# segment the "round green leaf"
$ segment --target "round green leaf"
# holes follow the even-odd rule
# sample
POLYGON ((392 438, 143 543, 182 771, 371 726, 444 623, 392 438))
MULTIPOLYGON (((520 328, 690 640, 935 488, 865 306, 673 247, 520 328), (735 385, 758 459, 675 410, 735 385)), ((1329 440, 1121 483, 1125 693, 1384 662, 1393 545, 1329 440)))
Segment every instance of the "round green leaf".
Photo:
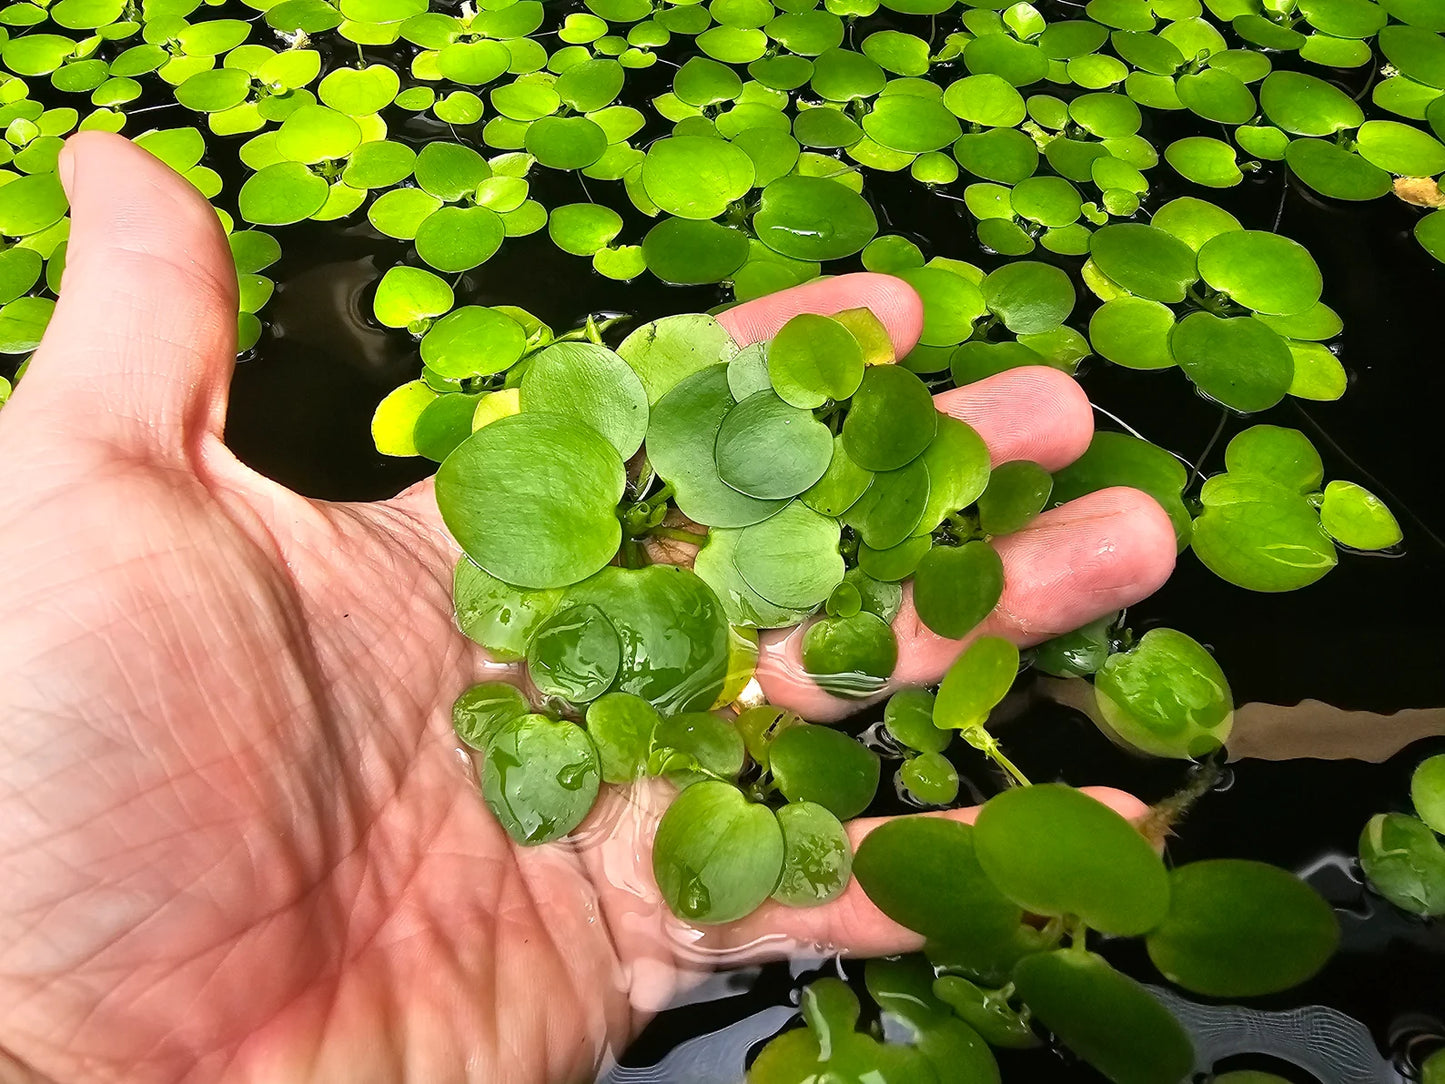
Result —
POLYGON ((1241 432, 1230 441, 1224 454, 1227 471, 1234 476, 1254 475, 1308 494, 1319 489, 1323 476, 1323 466, 1319 454, 1307 438, 1297 430, 1268 425, 1258 425, 1241 432))
POLYGON ((852 848, 846 832, 838 818, 823 806, 810 802, 792 802, 776 812, 784 843, 783 871, 772 897, 793 907, 817 906, 837 898, 846 888, 851 878, 852 848))
MULTIPOLYGON (((783 508, 781 501, 763 501, 747 496, 723 482, 718 473, 715 448, 718 429, 735 404, 727 383, 727 366, 716 363, 683 379, 657 401, 652 410, 646 440, 647 457, 660 476, 675 487, 675 501, 680 511, 694 521, 714 527, 742 527, 759 522, 783 508)), ((631 360, 625 341, 622 346, 623 356, 631 360)), ((649 380, 645 371, 641 374, 646 387, 649 380)))
POLYGON ((1193 639, 1172 629, 1152 628, 1128 651, 1110 655, 1095 678, 1096 702, 1106 723, 1124 742, 1152 755, 1185 759, 1203 757, 1219 748, 1227 739, 1232 725, 1233 699, 1226 677, 1213 657, 1193 639))
POLYGON ((1432 917, 1445 914, 1445 848, 1431 828, 1415 817, 1394 813, 1377 815, 1368 822, 1360 837, 1359 850, 1362 868, 1372 887, 1397 907, 1417 915, 1432 917))
POLYGON ((1253 93, 1238 76, 1216 67, 1212 67, 1196 74, 1180 76, 1175 85, 1181 102, 1189 109, 1207 120, 1230 125, 1242 124, 1255 116, 1256 105, 1253 93))
POLYGON ((844 562, 839 550, 839 527, 836 520, 819 514, 796 500, 776 515, 742 530, 732 560, 747 585, 766 601, 785 608, 804 610, 820 605, 844 579, 844 562))
POLYGON ((1295 72, 1277 71, 1266 78, 1260 88, 1260 103, 1263 113, 1274 125, 1294 135, 1327 136, 1341 130, 1359 126, 1364 119, 1361 109, 1348 95, 1317 77, 1295 72))
POLYGON ((1046 507, 1053 485, 1051 475, 1036 463, 1024 459, 1005 463, 994 469, 989 478, 987 488, 978 500, 979 525, 986 533, 997 536, 1014 533, 1027 525, 1046 507))
POLYGON ((577 605, 557 610, 538 626, 527 649, 528 676, 544 695, 558 697, 578 704, 593 700, 605 692, 615 679, 621 662, 621 646, 616 630, 601 610, 592 605, 577 605))
POLYGON ((841 258, 861 251, 877 232, 877 220, 871 207, 856 193, 843 184, 821 177, 789 176, 772 182, 762 192, 761 207, 752 220, 758 239, 775 251, 795 259, 819 261, 841 258))
POLYGON ((521 715, 502 724, 486 747, 480 788, 487 805, 516 842, 532 845, 559 839, 578 826, 594 804, 599 787, 598 755, 585 731, 574 724, 537 715, 521 715))
POLYGON ((863 119, 863 129, 874 140, 887 148, 910 153, 920 153, 939 150, 952 144, 962 134, 958 120, 940 101, 904 94, 894 94, 879 98, 874 107, 863 119))
POLYGON ((753 185, 755 172, 752 160, 742 149, 724 141, 696 136, 664 138, 649 147, 642 169, 642 181, 648 195, 661 210, 689 219, 710 219, 722 214, 732 202, 746 194, 753 185))
POLYGON ((680 285, 695 285, 719 282, 729 277, 743 265, 748 256, 748 237, 744 232, 711 221, 670 218, 656 224, 644 238, 642 249, 647 268, 665 282, 680 285))
POLYGON ((1293 360, 1285 341, 1267 326, 1252 317, 1222 318, 1203 312, 1194 312, 1181 321, 1170 335, 1171 351, 1180 366, 1199 389, 1226 406, 1241 412, 1261 411, 1277 404, 1289 390, 1293 374, 1293 360))
POLYGON ((880 824, 859 843, 854 859, 854 873, 870 900, 891 919, 928 938, 930 946, 967 961, 973 970, 1006 979, 1009 967, 1027 943, 1020 908, 1003 896, 981 869, 975 854, 975 830, 968 825, 937 817, 899 817, 880 824))
POLYGON ((397 265, 386 272, 378 286, 373 309, 378 320, 385 326, 397 328, 407 327, 416 322, 448 312, 453 302, 453 291, 443 280, 425 270, 397 265))
POLYGON ((835 320, 811 314, 802 314, 791 319, 782 327, 769 345, 767 353, 767 374, 778 396, 787 403, 805 409, 820 407, 829 399, 840 400, 850 398, 858 388, 864 376, 864 361, 862 349, 850 331, 835 320))
POLYGON ((60 221, 68 210, 68 202, 57 176, 52 173, 38 173, 10 181, 0 187, 0 233, 12 237, 23 237, 38 233, 60 221))
POLYGON ((649 416, 645 389, 636 374, 614 351, 588 343, 563 342, 551 345, 530 360, 520 385, 522 411, 541 411, 570 416, 604 436, 616 449, 622 459, 627 460, 641 447, 649 416))
MULTIPOLYGON (((325 179, 313 173, 299 162, 278 162, 264 167, 247 179, 238 195, 238 209, 243 220, 258 225, 283 225, 303 220, 320 210, 329 196, 329 187, 325 179)), ((0 206, 4 205, 7 190, 22 181, 0 188, 0 206)))
POLYGON ((604 782, 616 784, 631 783, 644 773, 654 731, 660 719, 659 712, 647 701, 631 693, 615 692, 606 694, 592 701, 586 711, 587 730, 598 752, 601 778, 604 782))
POLYGON ((971 542, 959 547, 935 546, 919 562, 914 578, 914 601, 920 620, 935 633, 949 639, 959 639, 978 625, 995 607, 1003 591, 1003 568, 996 552, 984 542, 971 542))
POLYGON ((815 622, 804 635, 801 652, 804 669, 820 687, 835 695, 846 697, 868 696, 876 692, 897 665, 897 640, 890 626, 872 612, 863 611, 851 617, 828 617, 815 622))
POLYGON ((1110 1079, 1124 1084, 1166 1084, 1187 1079, 1194 1065, 1194 1052, 1188 1034, 1160 1000, 1134 980, 1117 971, 1095 953, 1073 948, 1036 954, 1021 961, 1013 976, 1017 993, 1040 1023, 1047 1027, 1064 1046, 1110 1079))
MULTIPOLYGON (((420 350, 422 361, 427 367, 445 378, 459 380, 504 371, 520 358, 526 347, 527 333, 516 320, 500 310, 478 306, 464 306, 449 313, 431 326, 421 341, 420 350)), ((395 319, 406 315, 406 310, 397 311, 395 319)))
POLYGON ((305 105, 291 113, 282 124, 276 135, 276 147, 283 159, 308 165, 346 157, 360 144, 362 136, 361 128, 354 119, 338 111, 321 106, 305 105))
POLYGON ((1379 47, 1389 61, 1402 75, 1432 87, 1445 88, 1445 42, 1439 35, 1416 26, 1389 26, 1379 32, 1378 39, 1379 47))
POLYGON ((1091 258, 1101 271, 1122 288, 1139 296, 1171 304, 1182 302, 1188 289, 1198 278, 1196 256, 1188 245, 1159 227, 1133 223, 1105 226, 1093 234, 1090 246, 1091 258))
POLYGON ((952 736, 949 732, 936 726, 933 721, 935 698, 933 693, 921 688, 905 688, 892 695, 885 705, 884 723, 887 730, 900 744, 922 753, 941 753, 949 746, 952 736))
POLYGON ((1321 526, 1316 510, 1298 491, 1261 477, 1235 477, 1227 475, 1210 479, 1201 492, 1205 512, 1194 522, 1192 545, 1197 556, 1214 573, 1229 582, 1252 590, 1272 592, 1294 590, 1315 582, 1337 564, 1336 549, 1321 526))
POLYGON ((1186 196, 1177 198, 1159 208, 1152 217, 1150 224, 1178 238, 1196 252, 1208 241, 1223 233, 1244 228, 1234 216, 1213 204, 1196 198, 1186 196))
POLYGON ((721 781, 704 781, 687 788, 671 803, 659 824, 653 848, 653 871, 660 891, 674 914, 688 921, 704 924, 732 922, 752 912, 775 890, 783 869, 785 849, 783 833, 774 814, 765 806, 749 802, 736 787, 721 781))
POLYGON ((493 735, 506 723, 530 713, 526 698, 515 685, 498 681, 482 683, 471 687, 456 700, 453 706, 454 731, 465 743, 475 749, 484 750, 493 735))
POLYGON ((400 89, 399 77, 393 69, 381 64, 373 64, 361 69, 347 67, 334 69, 323 78, 317 89, 320 100, 326 105, 342 113, 354 116, 364 116, 378 112, 394 100, 400 89))
POLYGON ((1333 953, 1341 935, 1333 909, 1311 887, 1292 874, 1260 862, 1224 859, 1190 863, 1170 872, 1170 910, 1163 923, 1148 934, 1147 943, 1150 959, 1170 981, 1199 994, 1231 998, 1257 996, 1288 989, 1316 975, 1333 953))
POLYGON ((1289 238, 1262 231, 1240 230, 1226 232, 1205 243, 1199 250, 1199 272, 1204 281, 1242 306, 1270 315, 1287 316, 1305 312, 1319 302, 1323 281, 1319 268, 1305 248, 1289 238))
POLYGON ((525 140, 526 149, 541 165, 567 170, 586 168, 596 162, 606 150, 608 143, 605 131, 594 122, 584 117, 553 117, 541 118, 527 128, 525 140))
POLYGON ((880 763, 877 755, 848 735, 832 728, 803 724, 784 729, 771 743, 769 754, 772 775, 782 793, 792 802, 808 801, 821 805, 842 821, 861 814, 872 801, 879 782, 880 763))
POLYGON ((474 432, 443 464, 436 477, 437 504, 452 535, 476 563, 503 581, 526 587, 555 587, 577 582, 606 565, 618 549, 622 532, 614 510, 625 488, 625 468, 615 449, 597 432, 561 415, 538 413, 505 417, 474 432))
POLYGON ((1285 157, 1291 169, 1306 185, 1325 196, 1354 201, 1374 200, 1392 189, 1392 181, 1389 174, 1355 154, 1322 139, 1296 139, 1286 148, 1285 157))
POLYGON ((985 302, 990 310, 1001 319, 1005 327, 1016 334, 1027 334, 1044 332, 1059 327, 1072 311, 1075 300, 1074 288, 1066 273, 1051 265, 1030 261, 1020 261, 1007 264, 985 277, 982 286, 985 302))
POLYGON ((1062 784, 1041 784, 1008 790, 989 800, 980 811, 974 830, 978 860, 999 890, 1026 910, 1043 915, 1076 915, 1093 929, 1122 936, 1137 935, 1153 929, 1164 919, 1169 906, 1169 880, 1162 862, 1149 843, 1129 821, 1096 799, 1062 784))
POLYGON ((1219 140, 1206 137, 1190 137, 1172 142, 1165 150, 1165 160, 1186 179, 1211 188, 1231 187, 1241 182, 1242 176, 1233 147, 1219 140))
POLYGON ((1431 176, 1445 171, 1445 146, 1432 136, 1412 126, 1386 120, 1373 120, 1363 123, 1356 135, 1356 149, 1364 160, 1393 174, 1408 176, 1431 176))
POLYGON ((593 255, 606 247, 622 229, 622 218, 611 208, 596 204, 578 203, 564 205, 553 209, 548 221, 548 233, 555 244, 564 251, 581 256, 593 255))
POLYGON ((1006 184, 1015 184, 1032 175, 1039 166, 1039 152, 1036 144, 1027 135, 1013 128, 996 128, 983 132, 965 134, 954 144, 953 152, 961 166, 977 177, 1006 184))
POLYGON ((916 375, 898 366, 882 365, 867 368, 842 428, 843 444, 853 462, 869 470, 886 471, 903 467, 919 456, 932 440, 937 429, 937 413, 927 387, 916 375))
POLYGON ((415 242, 418 256, 430 266, 440 271, 451 273, 469 270, 484 263, 499 249, 506 234, 502 218, 486 206, 462 207, 444 206, 434 212, 419 224, 416 231, 415 242))
POLYGON ((808 411, 790 405, 769 390, 756 393, 731 409, 722 421, 717 433, 716 452, 718 474, 724 482, 738 491, 763 501, 796 496, 815 484, 825 472, 833 450, 832 433, 808 411))
POLYGON ((1170 336, 1175 324, 1173 313, 1167 306, 1155 301, 1133 297, 1121 297, 1107 302, 1096 311, 1089 324, 1089 338, 1094 348, 1100 355, 1117 364, 1134 369, 1157 369, 1170 367, 1175 364, 1170 348, 1170 336))

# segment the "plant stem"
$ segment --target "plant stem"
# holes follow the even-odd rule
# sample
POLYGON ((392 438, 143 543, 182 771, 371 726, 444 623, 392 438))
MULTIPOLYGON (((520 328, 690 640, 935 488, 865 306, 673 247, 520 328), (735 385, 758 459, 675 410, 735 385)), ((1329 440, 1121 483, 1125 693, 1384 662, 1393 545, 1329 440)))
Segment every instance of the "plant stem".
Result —
POLYGON ((962 735, 967 743, 984 754, 1007 773, 1017 785, 1029 786, 1030 782, 1003 752, 997 740, 980 725, 962 731, 962 735))
POLYGON ((680 542, 700 547, 705 541, 707 536, 703 533, 688 531, 684 529, 659 526, 651 529, 647 532, 648 536, 663 539, 680 542))

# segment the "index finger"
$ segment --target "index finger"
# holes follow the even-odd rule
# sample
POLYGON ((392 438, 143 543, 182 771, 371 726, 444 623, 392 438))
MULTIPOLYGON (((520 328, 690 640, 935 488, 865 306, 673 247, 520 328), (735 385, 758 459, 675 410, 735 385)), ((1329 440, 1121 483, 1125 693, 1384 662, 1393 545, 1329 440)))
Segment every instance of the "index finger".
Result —
POLYGON ((915 347, 921 333, 923 321, 923 304, 917 292, 901 279, 885 274, 858 272, 814 281, 738 305, 719 314, 717 319, 741 347, 772 338, 793 317, 803 314, 830 315, 850 309, 866 307, 882 322, 888 331, 897 357, 902 358, 915 347))

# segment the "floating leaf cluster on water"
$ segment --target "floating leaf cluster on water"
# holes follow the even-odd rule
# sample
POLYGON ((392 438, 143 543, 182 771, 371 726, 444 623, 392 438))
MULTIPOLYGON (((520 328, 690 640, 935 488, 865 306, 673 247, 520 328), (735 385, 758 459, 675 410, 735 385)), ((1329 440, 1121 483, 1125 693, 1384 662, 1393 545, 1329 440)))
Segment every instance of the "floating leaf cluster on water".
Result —
POLYGON ((1041 1043, 1032 1026, 1036 1021, 1109 1079, 1126 1084, 1178 1084, 1196 1065, 1192 1041, 1167 1008, 1146 989, 1086 948, 1089 929, 1120 937, 1143 936, 1149 957, 1164 977, 1188 990, 1217 997, 1254 996, 1290 988, 1312 976, 1332 954, 1340 933, 1331 907, 1295 876, 1261 863, 1226 859, 1196 862, 1169 870, 1134 825, 1092 797, 1058 784, 1015 787, 986 802, 973 826, 936 818, 901 818, 874 829, 858 848, 853 871, 870 898, 885 914, 927 938, 926 956, 868 963, 865 982, 881 1011, 886 1044, 858 1029, 858 1001, 836 978, 813 983, 803 995, 804 1030, 785 1032, 763 1050, 748 1073, 751 1084, 799 1084, 828 1071, 848 1080, 982 1082, 1000 1079, 988 1047, 1023 1048, 1041 1043), (1025 921, 1026 913, 1049 920, 1041 926, 1025 921))
MULTIPOLYGON (((513 839, 541 844, 579 826, 604 785, 661 775, 683 789, 658 834, 656 878, 674 912, 698 922, 729 921, 771 897, 797 907, 837 898, 854 862, 844 824, 873 801, 883 759, 855 738, 766 705, 723 719, 754 671, 758 629, 800 627, 805 668, 839 696, 876 693, 893 673, 905 589, 925 626, 950 639, 973 630, 1001 596, 1003 571, 987 540, 1022 530, 1046 510, 1113 484, 1144 489, 1168 511, 1180 544, 1231 584, 1274 592, 1313 583, 1347 550, 1389 550, 1402 535, 1386 506, 1355 483, 1331 479, 1302 433, 1261 424, 1233 438, 1222 475, 1195 479, 1171 453, 1125 433, 1099 433, 1082 459, 1054 475, 1027 461, 994 465, 970 427, 934 409, 930 394, 1027 364, 1073 372, 1092 354, 1124 369, 1178 370, 1206 397, 1241 415, 1344 394, 1348 376, 1330 344, 1342 330, 1307 251, 1192 195, 1162 201, 1182 181, 1213 190, 1271 171, 1334 200, 1398 196, 1423 209, 1414 230, 1425 250, 1445 261, 1445 17, 1431 0, 1092 0, 1086 6, 943 0, 585 0, 584 9, 513 0, 431 10, 427 0, 259 0, 209 13, 198 0, 18 0, 0 10, 0 352, 23 358, 39 344, 60 286, 70 220, 55 168, 63 137, 78 129, 126 131, 213 201, 231 242, 240 284, 239 349, 257 345, 286 228, 304 221, 351 223, 406 247, 386 257, 370 308, 378 323, 416 341, 422 375, 386 397, 372 423, 380 451, 438 461, 438 501, 465 552, 454 585, 459 624, 498 661, 525 662, 538 702, 495 682, 466 691, 454 708, 457 733, 482 756, 481 792, 513 839), (926 303, 921 343, 901 360, 868 312, 797 318, 771 342, 739 350, 710 315, 669 317, 614 340, 605 324, 559 335, 523 308, 474 304, 478 271, 513 238, 541 234, 609 279, 709 285, 743 301, 853 265, 899 275, 926 303), (894 228, 877 192, 884 174, 901 175, 965 211, 987 267, 924 252, 894 228), (648 560, 663 541, 697 549, 691 570, 648 560)), ((860 881, 881 907, 929 938, 931 960, 869 965, 869 993, 916 1041, 903 1046, 860 1031, 857 997, 827 982, 805 994, 806 1031, 785 1032, 757 1061, 758 1080, 802 1080, 804 1066, 905 1081, 997 1079, 988 1047, 1033 1044, 1035 1019, 1114 1080, 1176 1080, 1188 1066, 1188 1042, 1160 1004, 1085 948, 1085 930, 1144 936, 1160 973, 1191 990, 1227 997, 1280 989, 1309 975, 1334 945, 1329 910, 1289 875, 1247 863, 1196 863, 1167 874, 1131 827, 1055 787, 1020 787, 990 801, 975 830, 931 818, 876 832, 858 855, 860 881), (1020 924, 1024 909, 1051 918, 1041 930, 1020 924)), ((1168 628, 1134 635, 1106 618, 1039 647, 1023 660, 1050 674, 1093 677, 1100 721, 1117 740, 1158 756, 1204 757, 1228 739, 1234 700, 1207 649, 1168 628)), ((900 791, 922 807, 956 800, 955 733, 1024 783, 985 725, 1022 661, 1012 644, 983 638, 961 657, 938 690, 898 689, 883 714, 900 791)), ((1366 870, 1384 895, 1417 912, 1445 908, 1437 779, 1421 767, 1414 818, 1383 814, 1361 839, 1366 870)))
POLYGON ((1411 913, 1428 917, 1445 916, 1445 849, 1439 836, 1445 833, 1445 755, 1435 755, 1422 762, 1413 773, 1410 792, 1416 815, 1401 813, 1381 813, 1372 818, 1362 832, 1359 843, 1361 865, 1371 885, 1392 904, 1411 913))

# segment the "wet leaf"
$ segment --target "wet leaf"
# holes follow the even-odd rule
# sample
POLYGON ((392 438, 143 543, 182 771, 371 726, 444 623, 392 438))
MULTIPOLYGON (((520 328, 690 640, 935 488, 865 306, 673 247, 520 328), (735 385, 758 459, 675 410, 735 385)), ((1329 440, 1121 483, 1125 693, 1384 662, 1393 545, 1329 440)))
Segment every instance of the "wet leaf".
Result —
POLYGON ((599 789, 598 756, 586 731, 574 724, 537 715, 523 715, 503 723, 489 741, 485 751, 481 783, 482 795, 489 808, 516 842, 533 846, 563 837, 578 826, 593 806, 599 789))
POLYGON ((815 622, 804 635, 801 652, 804 669, 821 688, 838 696, 851 697, 867 696, 877 691, 897 665, 898 643, 891 627, 879 617, 865 610, 851 617, 828 617, 815 622))
POLYGON ((774 814, 765 806, 749 802, 735 786, 719 781, 704 781, 686 789, 670 804, 658 827, 653 849, 653 870, 660 890, 674 915, 698 924, 715 924, 738 920, 753 911, 772 893, 783 870, 785 849, 782 831, 774 814))

